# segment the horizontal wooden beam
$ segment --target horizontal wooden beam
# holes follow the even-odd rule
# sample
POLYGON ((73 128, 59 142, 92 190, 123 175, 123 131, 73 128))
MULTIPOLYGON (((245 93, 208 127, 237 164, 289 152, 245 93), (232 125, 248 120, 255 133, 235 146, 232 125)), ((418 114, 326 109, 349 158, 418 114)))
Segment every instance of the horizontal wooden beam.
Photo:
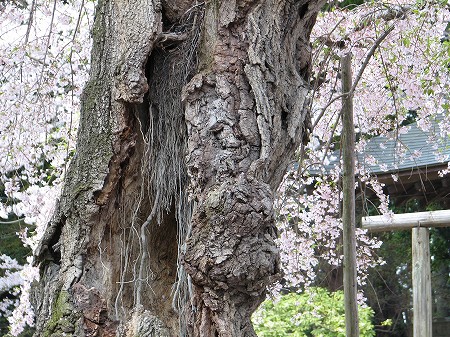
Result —
POLYGON ((394 230, 400 230, 409 229, 417 227, 445 227, 450 226, 450 210, 438 210, 440 211, 420 212, 415 213, 395 214, 391 220, 386 216, 381 215, 379 216, 375 216, 363 217, 362 222, 362 228, 372 232, 394 230))

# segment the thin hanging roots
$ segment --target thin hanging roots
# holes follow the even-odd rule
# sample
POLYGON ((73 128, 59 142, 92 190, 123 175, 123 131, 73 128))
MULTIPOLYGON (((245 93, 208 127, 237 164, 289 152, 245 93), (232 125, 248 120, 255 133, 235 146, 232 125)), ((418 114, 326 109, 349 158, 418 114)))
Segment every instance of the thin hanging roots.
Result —
POLYGON ((134 197, 127 200, 121 213, 126 214, 126 207, 132 207, 131 219, 124 215, 120 220, 122 229, 121 240, 121 271, 118 291, 115 303, 116 318, 125 313, 122 300, 126 283, 132 283, 134 288, 134 304, 137 308, 143 304, 142 295, 149 282, 144 282, 152 278, 153 273, 150 269, 150 250, 148 237, 151 226, 160 226, 165 215, 175 211, 178 250, 176 279, 172 288, 172 307, 179 314, 180 336, 187 336, 187 320, 192 288, 189 278, 181 262, 181 257, 185 250, 185 242, 190 233, 191 225, 192 203, 189 199, 187 188, 188 176, 185 162, 187 134, 181 98, 182 88, 192 76, 197 64, 196 51, 199 41, 203 11, 202 5, 189 12, 181 25, 187 29, 187 39, 171 49, 162 47, 154 49, 148 61, 147 69, 150 89, 148 95, 148 121, 138 119, 144 147, 140 166, 141 178, 140 188, 134 197), (131 253, 132 245, 139 245, 139 255, 133 257, 131 253), (151 204, 151 210, 147 217, 143 218, 142 214, 151 204))

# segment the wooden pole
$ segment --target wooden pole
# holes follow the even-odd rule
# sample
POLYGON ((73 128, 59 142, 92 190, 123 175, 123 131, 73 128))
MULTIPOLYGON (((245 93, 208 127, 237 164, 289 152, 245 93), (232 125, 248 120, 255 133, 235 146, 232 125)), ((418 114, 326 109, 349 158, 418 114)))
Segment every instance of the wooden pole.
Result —
POLYGON ((419 222, 421 227, 447 227, 450 223, 450 210, 438 210, 440 211, 419 212, 415 213, 395 214, 390 220, 384 216, 371 216, 363 218, 362 227, 372 232, 391 230, 411 229, 416 227, 419 222))
POLYGON ((413 303, 413 337, 432 337, 432 314, 431 291, 430 251, 429 248, 429 228, 417 227, 412 229, 412 262, 413 266, 412 271, 413 303))
POLYGON ((383 216, 371 216, 363 218, 362 228, 374 232, 386 230, 412 229, 412 275, 413 297, 413 337, 432 337, 432 310, 430 252, 429 245, 429 227, 447 227, 450 222, 450 210, 439 210, 441 211, 424 212, 401 214, 396 214, 390 219, 383 216))
POLYGON ((344 268, 343 273, 345 311, 346 337, 359 337, 359 325, 357 301, 357 281, 356 258, 355 217, 355 160, 354 156, 355 152, 355 140, 353 116, 353 98, 351 94, 345 95, 350 92, 352 85, 351 58, 350 52, 341 58, 342 91, 344 95, 342 101, 342 121, 343 125, 342 138, 343 168, 343 213, 342 217, 343 227, 344 268))

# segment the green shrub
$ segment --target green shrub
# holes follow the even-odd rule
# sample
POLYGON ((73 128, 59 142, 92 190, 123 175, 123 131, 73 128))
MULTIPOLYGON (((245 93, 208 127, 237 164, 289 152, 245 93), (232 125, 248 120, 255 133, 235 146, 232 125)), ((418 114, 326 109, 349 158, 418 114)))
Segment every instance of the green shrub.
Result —
MULTIPOLYGON (((344 302, 343 290, 331 293, 322 288, 309 288, 303 293, 291 293, 283 295, 279 301, 266 300, 258 309, 252 317, 256 333, 261 337, 280 337, 284 336, 301 337, 345 337, 345 325, 344 302)), ((360 337, 371 337, 375 336, 374 328, 371 321, 373 314, 373 310, 367 307, 363 308, 359 306, 360 333, 360 337)))

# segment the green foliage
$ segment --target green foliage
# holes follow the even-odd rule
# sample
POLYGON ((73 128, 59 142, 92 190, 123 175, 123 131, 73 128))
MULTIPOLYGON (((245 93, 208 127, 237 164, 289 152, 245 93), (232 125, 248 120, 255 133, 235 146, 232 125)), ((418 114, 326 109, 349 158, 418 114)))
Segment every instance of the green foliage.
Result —
MULTIPOLYGON (((323 337, 345 337, 345 327, 344 298, 343 291, 329 292, 325 288, 313 287, 305 290, 305 293, 291 293, 283 295, 279 301, 266 300, 254 314, 253 319, 255 330, 260 337, 279 337, 283 336, 302 337, 308 337, 312 336, 323 337)), ((360 331, 360 337, 371 337, 375 336, 374 328, 371 321, 373 314, 373 309, 359 307, 360 331)))
POLYGON ((350 10, 355 8, 363 4, 368 1, 362 0, 345 0, 341 1, 339 0, 336 0, 332 1, 328 1, 324 6, 322 10, 325 11, 330 11, 336 9, 346 9, 350 10))
MULTIPOLYGON (((24 264, 26 261, 26 257, 31 254, 31 249, 24 246, 21 240, 17 234, 18 233, 24 230, 25 227, 31 227, 31 231, 35 227, 24 224, 24 222, 19 220, 16 221, 8 219, 0 219, 0 255, 4 254, 9 256, 17 260, 20 264, 24 264)), ((0 270, 0 277, 2 275, 0 270)))

